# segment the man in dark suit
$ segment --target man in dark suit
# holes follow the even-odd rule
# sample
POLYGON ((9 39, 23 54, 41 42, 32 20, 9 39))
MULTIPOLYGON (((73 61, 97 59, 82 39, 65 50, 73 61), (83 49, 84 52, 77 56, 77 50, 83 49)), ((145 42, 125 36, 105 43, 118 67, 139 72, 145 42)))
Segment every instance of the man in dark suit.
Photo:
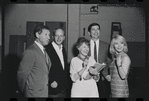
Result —
POLYGON ((68 96, 66 96, 67 94, 67 88, 69 88, 68 83, 69 71, 67 65, 68 65, 67 62, 67 57, 65 49, 62 44, 65 38, 64 31, 62 29, 58 28, 54 30, 53 37, 54 40, 53 41, 49 43, 50 44, 46 46, 46 50, 48 54, 51 59, 52 65, 51 64, 51 69, 49 75, 49 97, 61 97, 63 98, 68 96))
POLYGON ((47 55, 47 54, 44 50, 44 46, 48 44, 49 42, 50 36, 50 32, 47 26, 39 25, 35 28, 34 33, 34 34, 36 38, 33 44, 27 48, 23 54, 23 57, 21 62, 20 63, 19 68, 17 72, 18 85, 19 85, 21 91, 24 95, 26 97, 48 97, 48 77, 50 69, 51 64, 50 59, 47 55))
POLYGON ((109 44, 100 40, 99 38, 100 34, 100 25, 97 23, 93 23, 91 24, 90 24, 88 28, 88 32, 91 38, 90 43, 90 51, 89 55, 95 59, 96 61, 97 62, 103 64, 101 63, 106 63, 106 67, 102 70, 100 74, 100 78, 97 84, 98 85, 99 95, 102 98, 106 97, 110 97, 110 85, 109 83, 105 78, 109 77, 108 76, 109 71, 108 70, 108 66, 111 61, 112 60, 108 58, 108 54, 109 50, 108 51, 109 45, 109 44))

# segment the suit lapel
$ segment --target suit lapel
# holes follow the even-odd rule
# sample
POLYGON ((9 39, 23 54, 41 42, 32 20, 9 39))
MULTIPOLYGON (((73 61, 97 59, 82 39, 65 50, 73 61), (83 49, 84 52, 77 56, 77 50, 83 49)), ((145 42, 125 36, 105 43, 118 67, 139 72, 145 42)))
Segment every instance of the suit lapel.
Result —
POLYGON ((91 56, 91 39, 90 42, 90 47, 88 55, 91 56))
POLYGON ((99 49, 98 54, 98 62, 101 63, 101 58, 100 58, 102 54, 103 48, 104 50, 102 42, 99 40, 99 47, 98 51, 99 49))
MULTIPOLYGON (((50 58, 49 58, 49 63, 47 64, 46 59, 44 54, 40 48, 39 47, 36 43, 33 44, 37 51, 44 60, 47 65, 49 71, 50 70, 51 61, 50 61, 50 58)), ((49 57, 49 56, 48 57, 49 57)))
POLYGON ((37 51, 46 62, 45 57, 42 51, 36 43, 33 44, 37 51))
POLYGON ((67 61, 67 57, 66 52, 64 46, 62 51, 63 53, 64 65, 64 70, 65 70, 67 66, 66 67, 67 63, 66 65, 67 61))
MULTIPOLYGON (((65 65, 64 64, 64 69, 63 68, 61 61, 53 45, 51 43, 53 50, 54 51, 56 56, 59 61, 59 63, 60 63, 62 68, 61 69, 63 70, 65 69, 65 65)), ((63 52, 63 50, 62 48, 62 54, 63 52)), ((63 54, 63 58, 64 58, 64 54, 63 54)), ((64 62, 65 63, 65 59, 64 62)))
POLYGON ((45 57, 45 59, 48 69, 48 71, 50 71, 51 63, 50 57, 48 55, 47 53, 48 59, 48 64, 45 57))
POLYGON ((90 57, 91 55, 91 47, 88 54, 90 57))

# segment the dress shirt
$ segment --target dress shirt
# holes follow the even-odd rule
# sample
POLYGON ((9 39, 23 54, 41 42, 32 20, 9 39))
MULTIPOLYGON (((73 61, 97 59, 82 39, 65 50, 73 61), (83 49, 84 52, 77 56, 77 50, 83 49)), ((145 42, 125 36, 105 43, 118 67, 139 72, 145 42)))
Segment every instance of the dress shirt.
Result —
POLYGON ((53 40, 52 44, 54 48, 55 49, 57 54, 58 54, 60 60, 63 68, 64 70, 64 61, 62 49, 63 46, 61 45, 60 49, 59 47, 53 40))
POLYGON ((42 51, 44 53, 42 54, 46 54, 44 52, 44 48, 41 44, 36 41, 34 41, 42 51))
MULTIPOLYGON (((93 59, 94 57, 94 41, 92 40, 91 39, 90 44, 91 56, 93 59)), ((98 63, 98 59, 99 47, 99 38, 96 42, 96 47, 97 51, 96 49, 97 55, 97 61, 98 63)))

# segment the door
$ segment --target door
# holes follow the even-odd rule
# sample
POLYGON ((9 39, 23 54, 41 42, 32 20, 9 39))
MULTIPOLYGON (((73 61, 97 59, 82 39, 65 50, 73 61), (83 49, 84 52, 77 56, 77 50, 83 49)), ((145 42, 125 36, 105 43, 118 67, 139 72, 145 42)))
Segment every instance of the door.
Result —
POLYGON ((24 49, 25 41, 25 37, 26 39, 25 35, 10 35, 9 40, 10 44, 9 42, 9 54, 14 54, 20 57, 21 57, 23 52, 24 52, 25 48, 24 49))

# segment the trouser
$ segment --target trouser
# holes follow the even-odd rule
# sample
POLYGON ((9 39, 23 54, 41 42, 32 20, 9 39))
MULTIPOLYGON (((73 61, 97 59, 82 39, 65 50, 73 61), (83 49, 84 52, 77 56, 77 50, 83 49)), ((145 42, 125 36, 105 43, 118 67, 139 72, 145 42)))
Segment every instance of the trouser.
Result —
POLYGON ((61 93, 55 94, 54 95, 50 94, 49 93, 49 97, 54 98, 66 98, 66 91, 62 91, 61 93))
POLYGON ((97 83, 99 93, 99 97, 102 98, 109 98, 110 96, 111 91, 110 84, 107 80, 104 80, 100 79, 97 83))

